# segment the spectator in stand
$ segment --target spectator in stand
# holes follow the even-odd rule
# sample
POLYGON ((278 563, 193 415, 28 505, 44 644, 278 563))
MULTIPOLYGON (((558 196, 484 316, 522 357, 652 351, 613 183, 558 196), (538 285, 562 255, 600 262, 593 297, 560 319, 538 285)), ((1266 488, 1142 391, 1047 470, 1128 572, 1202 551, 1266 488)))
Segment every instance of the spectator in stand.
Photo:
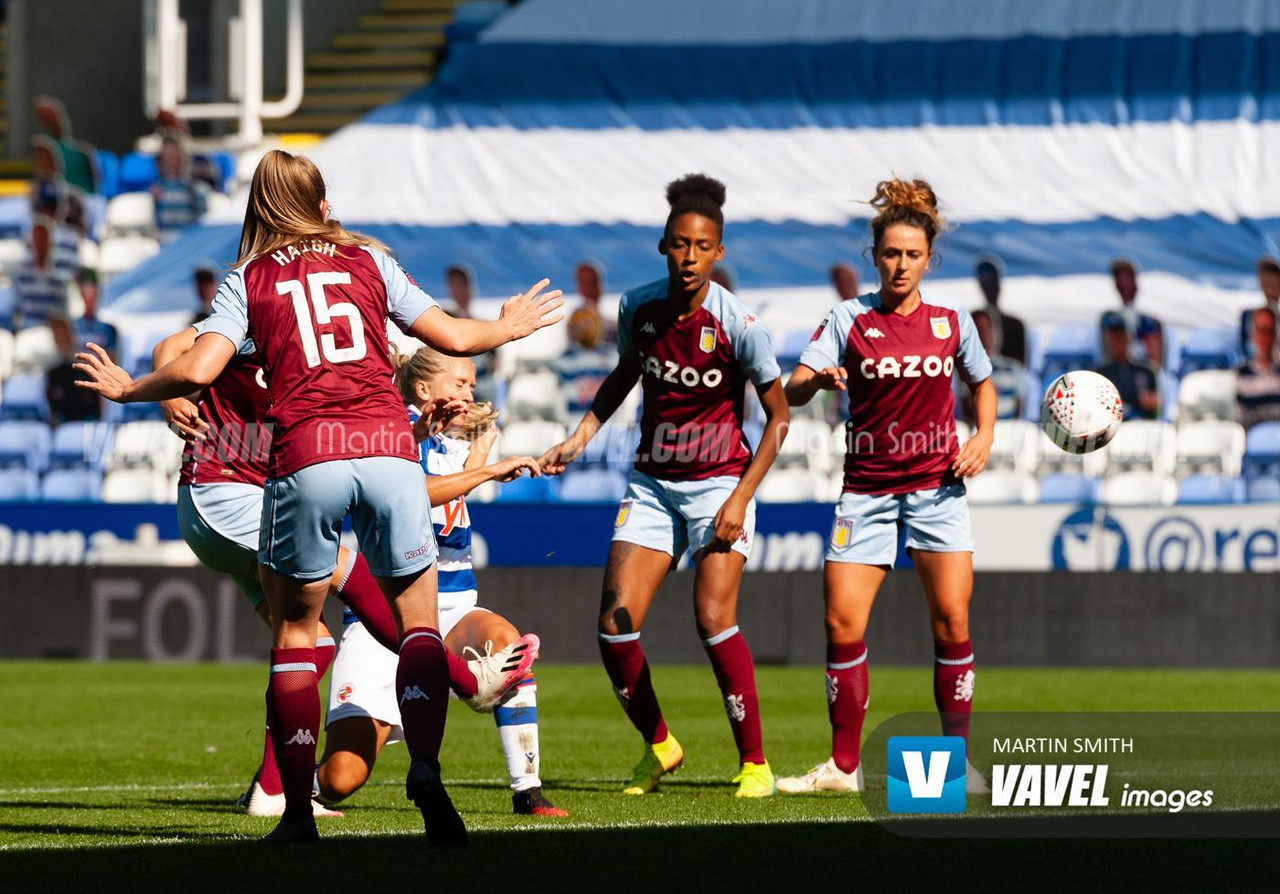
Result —
POLYGON ((33 213, 42 213, 55 218, 63 212, 68 191, 67 185, 62 175, 61 154, 55 142, 47 136, 37 135, 30 139, 30 152, 32 168, 32 178, 30 184, 30 197, 33 213))
POLYGON ((1160 399, 1157 372, 1144 362, 1135 362, 1131 357, 1131 340, 1129 328, 1123 316, 1118 311, 1108 311, 1103 315, 1101 323, 1107 362, 1095 370, 1115 384, 1123 404, 1125 419, 1153 419, 1157 417, 1160 407, 1160 399))
MULTIPOLYGON (((1280 265, 1275 258, 1268 256, 1260 259, 1257 266, 1258 283, 1263 294, 1263 307, 1267 307, 1275 314, 1280 315, 1280 265)), ((1256 309, 1252 308, 1241 312, 1241 354, 1245 357, 1251 357, 1254 345, 1251 335, 1251 319, 1256 309)))
POLYGON ((54 266, 53 251, 53 235, 56 225, 48 217, 36 217, 30 236, 31 255, 17 273, 14 281, 16 312, 15 329, 49 322, 53 319, 66 319, 68 311, 68 279, 54 266))
POLYGON ((994 256, 982 256, 974 267, 976 280, 986 300, 985 310, 992 324, 995 352, 988 348, 989 355, 993 357, 998 354, 1026 366, 1026 349, 1025 326, 1019 318, 1006 314, 999 309, 999 302, 1002 284, 1002 262, 994 256))
POLYGON ((600 327, 596 342, 599 346, 611 348, 616 345, 616 321, 605 316, 601 308, 601 301, 605 292, 605 275, 603 266, 598 262, 591 260, 582 260, 575 267, 574 276, 578 302, 569 301, 566 306, 570 315, 576 307, 588 308, 594 311, 599 321, 600 327))
POLYGON ((616 355, 602 345, 603 319, 594 307, 583 305, 571 313, 567 326, 570 342, 567 352, 556 360, 553 367, 559 377, 562 390, 571 413, 580 413, 589 409, 600 385, 613 368, 616 355))
POLYGON ((451 316, 464 319, 472 317, 471 306, 475 293, 475 277, 473 272, 466 264, 456 263, 445 267, 445 281, 448 298, 440 303, 443 310, 451 316))
POLYGON ((55 344, 62 358, 60 362, 46 371, 46 398, 49 406, 50 420, 54 425, 72 421, 93 421, 101 419, 102 414, 101 399, 96 392, 76 386, 75 381, 87 379, 84 374, 73 368, 74 358, 76 351, 76 340, 70 325, 63 319, 52 319, 49 324, 53 334, 55 344))
POLYGON ((59 154, 62 175, 68 186, 87 194, 96 194, 99 190, 99 177, 96 160, 96 149, 90 144, 73 139, 70 120, 62 103, 54 97, 40 96, 34 100, 35 117, 54 143, 59 154))
MULTIPOLYGON (((1138 273, 1136 263, 1126 258, 1118 258, 1111 263, 1112 279, 1123 306, 1117 311, 1106 312, 1119 314, 1127 329, 1134 359, 1143 360, 1149 358, 1148 348, 1156 348, 1155 355, 1157 361, 1163 358, 1163 327, 1159 320, 1140 312, 1136 306, 1136 299, 1138 292, 1138 273), (1131 344, 1143 331, 1150 333, 1154 330, 1156 336, 1149 336, 1136 345, 1131 344)), ((1106 336, 1104 327, 1104 342, 1106 336)))
POLYGON ((183 229, 196 223, 204 212, 208 189, 207 185, 192 178, 189 163, 180 138, 172 133, 163 137, 156 161, 158 178, 150 190, 155 203, 155 219, 157 234, 162 241, 170 240, 178 235, 183 229))
POLYGON ((118 336, 117 328, 97 317, 99 293, 98 276, 95 270, 88 268, 82 268, 77 272, 76 280, 84 306, 83 315, 72 323, 71 330, 76 351, 88 351, 87 345, 90 341, 103 348, 114 358, 117 352, 118 336))
POLYGON ((842 261, 832 266, 830 270, 830 276, 833 287, 840 301, 847 301, 857 297, 860 291, 860 284, 858 275, 853 265, 842 261))
POLYGON ((190 325, 194 326, 208 318, 212 310, 212 304, 218 288, 218 272, 216 266, 209 262, 201 262, 194 270, 194 281, 198 303, 198 309, 192 320, 190 325))
POLYGON ((1280 354, 1276 354, 1278 313, 1268 305, 1253 311, 1250 321, 1250 339, 1253 350, 1249 360, 1236 369, 1237 418, 1246 429, 1260 422, 1280 422, 1280 354))
POLYGON ((46 219, 53 224, 50 234, 53 267, 64 280, 71 280, 80 266, 79 260, 81 232, 67 221, 74 201, 78 213, 82 214, 82 204, 77 193, 73 191, 61 194, 51 189, 42 188, 34 195, 33 217, 46 219))
MULTIPOLYGON (((996 325, 990 312, 984 308, 973 311, 972 318, 980 340, 992 363, 993 369, 991 380, 997 394, 997 419, 1017 419, 1022 417, 1026 396, 1027 376, 1025 367, 1016 360, 996 353, 996 325)), ((972 424, 976 421, 971 394, 964 387, 961 404, 966 419, 972 424)), ((955 380, 959 385, 959 376, 955 380)))

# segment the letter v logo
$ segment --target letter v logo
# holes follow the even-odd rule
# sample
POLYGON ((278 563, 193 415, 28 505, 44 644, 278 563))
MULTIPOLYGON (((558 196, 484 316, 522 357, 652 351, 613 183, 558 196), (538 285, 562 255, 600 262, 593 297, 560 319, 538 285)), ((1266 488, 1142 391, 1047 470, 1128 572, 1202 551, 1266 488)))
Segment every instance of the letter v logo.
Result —
POLYGON ((887 808, 890 813, 962 813, 965 809, 965 740, 960 737, 897 737, 889 738, 887 745, 887 808))

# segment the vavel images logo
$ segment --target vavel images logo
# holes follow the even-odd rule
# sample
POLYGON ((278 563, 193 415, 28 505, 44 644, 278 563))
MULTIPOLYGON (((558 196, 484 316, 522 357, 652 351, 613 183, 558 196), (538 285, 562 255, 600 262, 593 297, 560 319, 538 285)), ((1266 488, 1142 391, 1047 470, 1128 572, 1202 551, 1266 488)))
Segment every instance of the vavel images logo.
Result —
POLYGON ((887 784, 887 808, 890 813, 964 813, 965 807, 966 742, 961 736, 931 736, 917 737, 895 736, 888 739, 887 784))

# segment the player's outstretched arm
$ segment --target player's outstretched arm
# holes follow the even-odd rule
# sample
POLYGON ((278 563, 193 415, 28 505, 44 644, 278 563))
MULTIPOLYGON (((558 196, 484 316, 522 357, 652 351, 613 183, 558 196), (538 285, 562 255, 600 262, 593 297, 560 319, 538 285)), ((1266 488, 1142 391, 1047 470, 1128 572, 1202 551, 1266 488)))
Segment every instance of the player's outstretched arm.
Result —
POLYGON ((976 428, 969 440, 961 447, 953 464, 953 469, 958 477, 974 477, 984 470, 988 461, 994 438, 994 429, 997 413, 997 395, 992 380, 988 378, 971 386, 974 407, 976 428))
MULTIPOLYGON (((160 401, 161 411, 171 430, 186 441, 200 441, 207 437, 209 426, 200 417, 196 403, 191 399, 192 395, 160 401)), ((157 344, 153 351, 152 369, 156 371, 192 348, 197 337, 197 330, 193 327, 188 327, 167 337, 157 344)))
POLYGON ((521 295, 514 296, 504 303, 498 321, 487 321, 453 318, 435 306, 419 315, 408 332, 435 349, 456 356, 472 356, 484 353, 512 341, 526 337, 536 331, 559 322, 564 318, 558 311, 563 305, 560 289, 543 293, 550 280, 543 279, 521 295))
POLYGON ((713 527, 715 535, 709 547, 712 552, 728 551, 741 535, 750 501, 775 459, 789 428, 789 402, 779 379, 756 388, 766 417, 766 424, 757 450, 751 462, 732 492, 715 516, 713 527))
POLYGON ((847 391, 846 383, 847 373, 844 367, 828 367, 821 370, 815 370, 804 364, 798 364, 788 381, 784 389, 786 400, 789 406, 804 406, 821 390, 847 391))
POLYGON ((191 349, 160 369, 135 381, 121 368, 113 362, 105 350, 90 342, 88 352, 77 353, 74 367, 89 376, 87 381, 76 381, 77 385, 97 392, 111 400, 121 403, 165 400, 183 396, 208 385, 215 380, 235 354, 236 348, 229 339, 215 333, 199 336, 191 349))
POLYGON ((539 460, 544 474, 558 475, 562 473, 567 465, 580 456, 592 438, 623 402, 634 387, 641 373, 641 367, 638 360, 621 359, 601 384, 589 409, 572 434, 563 441, 547 450, 539 460))
POLYGON ((538 460, 531 457, 512 457, 478 469, 472 469, 447 475, 428 476, 426 484, 430 503, 433 507, 443 505, 469 493, 477 487, 489 481, 509 482, 519 477, 526 471, 533 477, 541 477, 541 472, 538 460))

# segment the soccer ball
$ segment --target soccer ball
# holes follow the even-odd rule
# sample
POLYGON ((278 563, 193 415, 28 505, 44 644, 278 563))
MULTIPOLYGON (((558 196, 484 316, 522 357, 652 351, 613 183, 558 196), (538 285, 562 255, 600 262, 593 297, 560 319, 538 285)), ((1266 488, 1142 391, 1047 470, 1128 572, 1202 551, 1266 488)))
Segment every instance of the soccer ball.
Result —
POLYGON ((1041 405, 1041 427, 1054 444, 1068 453, 1081 454, 1092 452, 1107 445, 1119 430, 1123 417, 1122 401, 1114 384, 1102 375, 1089 371, 1070 371, 1058 377, 1047 389, 1041 405))

